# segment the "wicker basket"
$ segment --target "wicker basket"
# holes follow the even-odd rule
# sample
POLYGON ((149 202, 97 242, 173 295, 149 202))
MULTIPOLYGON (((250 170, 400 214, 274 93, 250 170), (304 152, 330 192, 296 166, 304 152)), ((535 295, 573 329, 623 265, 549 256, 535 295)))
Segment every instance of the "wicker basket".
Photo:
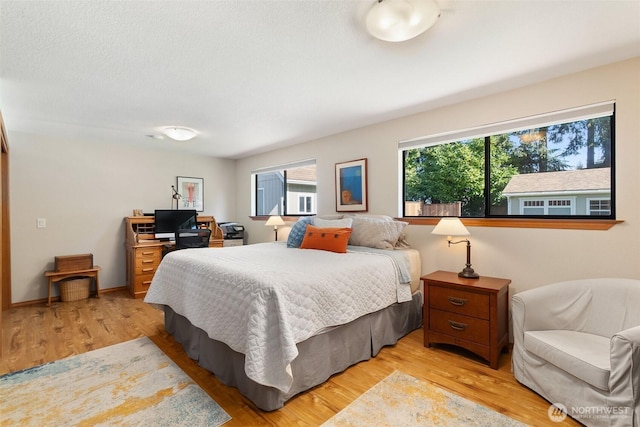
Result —
POLYGON ((60 282, 60 296, 62 301, 74 301, 88 298, 90 293, 91 278, 75 278, 73 279, 64 280, 60 282))

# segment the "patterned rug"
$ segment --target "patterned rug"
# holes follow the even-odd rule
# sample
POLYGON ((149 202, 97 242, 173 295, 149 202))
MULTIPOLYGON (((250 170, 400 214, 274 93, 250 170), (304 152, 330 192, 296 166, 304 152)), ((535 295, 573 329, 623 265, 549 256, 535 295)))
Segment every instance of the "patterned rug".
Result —
POLYGON ((478 426, 521 427, 525 425, 506 416, 401 372, 396 371, 367 391, 348 406, 322 425, 322 427, 341 426, 401 426, 405 427, 416 426, 478 426))
POLYGON ((5 426, 112 426, 116 425, 127 426, 141 425, 152 426, 218 426, 230 420, 230 416, 148 338, 144 337, 20 371, 0 376, 0 425, 5 426))

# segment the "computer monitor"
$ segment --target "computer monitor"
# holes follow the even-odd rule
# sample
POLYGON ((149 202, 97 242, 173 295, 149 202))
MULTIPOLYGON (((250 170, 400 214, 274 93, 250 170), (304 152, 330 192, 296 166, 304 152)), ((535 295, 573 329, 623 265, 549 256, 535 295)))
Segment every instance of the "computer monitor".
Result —
POLYGON ((175 232, 179 229, 193 229, 197 228, 197 214, 196 210, 155 210, 154 214, 155 218, 155 238, 175 240, 175 232))

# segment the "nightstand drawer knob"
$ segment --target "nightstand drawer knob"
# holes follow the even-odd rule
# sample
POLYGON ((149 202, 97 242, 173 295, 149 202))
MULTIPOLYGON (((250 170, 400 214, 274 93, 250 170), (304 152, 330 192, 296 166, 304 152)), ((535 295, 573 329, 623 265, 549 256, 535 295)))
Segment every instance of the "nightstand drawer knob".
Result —
POLYGON ((462 323, 449 320, 448 322, 451 328, 458 331, 463 331, 467 328, 467 324, 462 323))
POLYGON ((452 297, 448 297, 449 302, 453 305, 458 306, 462 306, 466 304, 467 303, 467 299, 461 298, 452 297))

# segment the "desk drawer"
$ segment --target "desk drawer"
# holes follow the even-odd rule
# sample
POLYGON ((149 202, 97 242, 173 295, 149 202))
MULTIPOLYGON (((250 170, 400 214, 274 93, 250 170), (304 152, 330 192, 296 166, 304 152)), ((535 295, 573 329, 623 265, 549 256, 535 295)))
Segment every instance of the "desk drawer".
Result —
POLYGON ((146 264, 144 265, 139 265, 141 266, 136 265, 135 270, 135 275, 137 276, 149 274, 154 275, 158 267, 158 265, 152 264, 146 264))
POLYGON ((433 309, 429 313, 430 329, 450 336, 484 345, 489 345, 490 341, 490 332, 489 321, 476 318, 433 309))
POLYGON ((434 308, 442 310, 489 320, 490 306, 489 295, 462 290, 439 286, 431 284, 429 288, 429 304, 430 308, 434 308))
POLYGON ((148 248, 137 248, 135 251, 135 256, 136 260, 147 259, 156 259, 160 260, 162 256, 162 248, 158 247, 150 247, 148 248))
POLYGON ((141 268, 156 268, 159 266, 161 259, 159 258, 136 258, 135 261, 135 265, 136 271, 141 268))
POLYGON ((136 275, 134 282, 134 292, 138 293, 139 292, 146 292, 149 288, 154 275, 153 273, 147 274, 136 275))

